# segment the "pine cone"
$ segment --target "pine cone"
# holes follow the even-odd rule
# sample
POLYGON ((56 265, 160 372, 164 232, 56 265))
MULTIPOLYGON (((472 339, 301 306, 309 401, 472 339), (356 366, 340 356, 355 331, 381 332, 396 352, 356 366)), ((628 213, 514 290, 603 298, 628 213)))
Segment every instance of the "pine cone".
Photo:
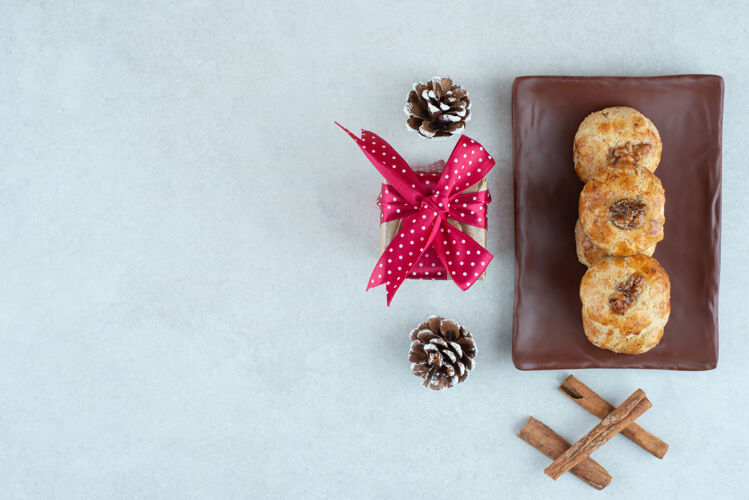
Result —
POLYGON ((409 130, 417 132, 424 137, 443 139, 457 133, 461 133, 465 127, 465 123, 470 119, 470 102, 467 91, 460 86, 454 84, 450 78, 435 77, 425 84, 418 82, 414 83, 413 88, 410 92, 404 110, 408 117, 407 124, 409 130))
POLYGON ((476 353, 475 343, 470 333, 454 321, 437 316, 432 316, 410 333, 412 342, 409 355, 413 373, 424 379, 423 385, 437 391, 468 379, 469 371, 473 368, 473 359, 476 353))

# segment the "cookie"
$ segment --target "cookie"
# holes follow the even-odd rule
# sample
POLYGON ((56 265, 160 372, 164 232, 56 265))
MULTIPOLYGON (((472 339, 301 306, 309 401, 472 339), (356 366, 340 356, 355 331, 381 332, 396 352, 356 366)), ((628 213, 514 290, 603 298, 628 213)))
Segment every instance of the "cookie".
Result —
POLYGON ((617 168, 607 169, 586 183, 579 197, 579 218, 582 229, 590 238, 594 244, 611 255, 622 256, 638 254, 663 239, 665 193, 660 180, 646 169, 629 165, 617 168))
POLYGON ((626 257, 606 257, 588 269, 580 283, 580 296, 582 303, 583 326, 587 339, 597 347, 620 353, 637 354, 650 350, 659 343, 670 314, 670 280, 664 269, 654 258, 643 255, 635 255, 626 257))
MULTIPOLYGON (((609 255, 607 251, 597 246, 583 230, 578 218, 575 225, 575 231, 576 251, 579 262, 588 267, 590 267, 609 255)), ((647 248, 641 253, 648 256, 652 256, 656 248, 656 244, 647 248)))
POLYGON ((608 167, 626 164, 634 164, 653 172, 658 166, 662 150, 662 143, 658 130, 650 120, 637 110, 629 107, 611 107, 593 113, 587 116, 580 125, 574 139, 573 150, 573 159, 577 175, 583 182, 587 182, 608 167))

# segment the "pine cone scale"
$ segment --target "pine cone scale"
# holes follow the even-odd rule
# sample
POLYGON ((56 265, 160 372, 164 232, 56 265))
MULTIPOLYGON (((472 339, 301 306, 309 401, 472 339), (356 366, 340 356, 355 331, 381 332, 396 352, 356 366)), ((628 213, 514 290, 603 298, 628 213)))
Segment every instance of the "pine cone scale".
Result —
POLYGON ((446 348, 448 347, 448 343, 445 340, 438 337, 436 337, 431 339, 431 343, 435 345, 440 346, 446 348))
POLYGON ((449 358, 451 363, 456 363, 458 359, 458 357, 453 351, 447 350, 443 350, 442 352, 443 356, 445 356, 449 358))
POLYGON ((419 345, 417 346, 412 345, 411 351, 409 354, 409 361, 413 363, 423 363, 427 361, 427 355, 423 352, 423 347, 419 345))

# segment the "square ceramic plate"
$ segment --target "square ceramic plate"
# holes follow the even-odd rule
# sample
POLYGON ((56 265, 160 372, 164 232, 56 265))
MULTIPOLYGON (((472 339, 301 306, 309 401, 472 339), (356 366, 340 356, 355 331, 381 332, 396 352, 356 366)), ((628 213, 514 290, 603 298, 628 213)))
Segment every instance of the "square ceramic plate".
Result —
POLYGON ((718 303, 721 207, 721 156, 723 92, 723 78, 711 75, 686 75, 642 78, 616 77, 520 77, 514 81, 512 110, 513 122, 516 258, 513 339, 513 361, 518 369, 629 368, 704 370, 716 368, 718 356, 718 303), (634 107, 651 119, 660 132, 663 144, 662 159, 655 173, 661 179, 666 193, 664 240, 658 244, 654 257, 660 261, 672 280, 671 315, 660 344, 646 354, 624 355, 598 349, 587 341, 582 328, 579 282, 587 268, 576 259, 574 232, 579 194, 583 185, 574 172, 572 157, 573 138, 580 122, 591 112, 617 105, 634 107))

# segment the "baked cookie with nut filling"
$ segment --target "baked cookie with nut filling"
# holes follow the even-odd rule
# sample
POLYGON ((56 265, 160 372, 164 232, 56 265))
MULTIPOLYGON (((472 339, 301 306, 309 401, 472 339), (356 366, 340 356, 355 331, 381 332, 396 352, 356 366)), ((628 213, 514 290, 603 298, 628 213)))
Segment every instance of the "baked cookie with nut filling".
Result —
POLYGON ((666 272, 654 258, 643 255, 634 255, 626 257, 606 257, 588 269, 580 284, 583 326, 587 339, 597 347, 615 352, 629 354, 638 354, 650 350, 659 343, 670 314, 670 281, 666 272))
POLYGON ((574 138, 573 151, 573 159, 577 175, 583 182, 587 182, 606 168, 624 165, 638 165, 652 172, 658 167, 662 150, 662 142, 658 131, 653 122, 635 109, 627 107, 611 107, 593 113, 587 116, 580 125, 574 138))
POLYGON ((586 183, 579 197, 579 219, 582 229, 589 237, 593 244, 610 255, 623 256, 641 253, 663 239, 665 194, 660 179, 647 170, 630 164, 614 169, 607 169, 586 183))
MULTIPOLYGON (((590 267, 609 255, 606 250, 596 245, 588 235, 584 232, 578 218, 575 225, 575 231, 576 251, 579 262, 588 267, 590 267)), ((652 256, 656 247, 655 243, 641 252, 643 255, 652 256)))

